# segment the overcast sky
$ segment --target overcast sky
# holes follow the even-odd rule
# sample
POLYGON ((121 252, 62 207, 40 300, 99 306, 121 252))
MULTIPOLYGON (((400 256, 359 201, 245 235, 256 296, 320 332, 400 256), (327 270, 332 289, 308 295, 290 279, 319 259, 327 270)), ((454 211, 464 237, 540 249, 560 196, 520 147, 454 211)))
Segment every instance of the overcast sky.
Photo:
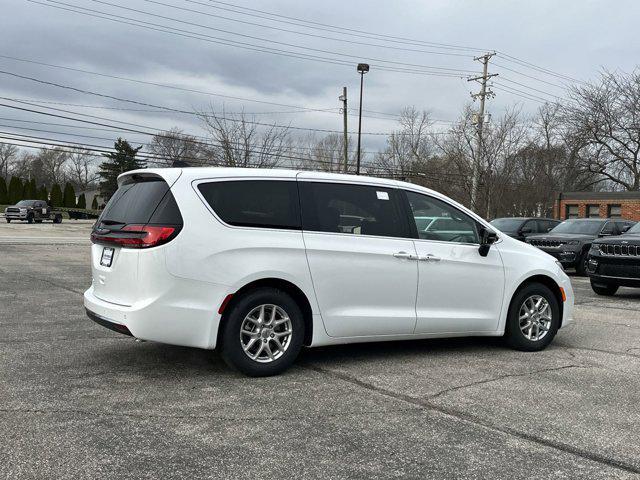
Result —
MULTIPOLYGON (((110 96, 187 111, 209 109, 254 113, 258 121, 340 131, 342 124, 337 98, 343 86, 348 86, 350 108, 357 108, 359 77, 354 66, 361 60, 373 65, 365 78, 363 132, 388 132, 397 127, 393 116, 374 112, 397 114, 405 105, 428 110, 443 128, 458 116, 477 86, 465 78, 482 67, 472 57, 494 50, 499 53, 491 60, 490 73, 498 73, 494 88, 496 95, 488 104, 488 111, 496 116, 508 106, 518 103, 526 114, 540 106, 540 98, 562 97, 568 79, 593 80, 602 68, 631 71, 637 63, 640 1, 433 1, 429 0, 365 1, 228 0, 224 3, 207 0, 59 0, 4 0, 0 20, 0 71, 110 96), (177 87, 169 88, 18 61, 5 56, 177 87), (506 91, 508 86, 538 98, 525 98, 506 91), (81 7, 92 16, 73 12, 81 7), (255 50, 278 49, 277 54, 255 50)), ((202 134, 197 118, 184 113, 156 111, 151 107, 83 93, 1 73, 0 95, 14 99, 66 103, 78 105, 41 104, 45 106, 163 129, 177 126, 196 135, 202 134), (102 110, 86 106, 113 107, 102 110)), ((68 121, 1 107, 1 130, 71 140, 78 137, 21 130, 15 126, 113 138, 114 133, 22 122, 18 120, 73 124, 68 121)), ((365 149, 379 148, 385 137, 367 136, 363 139, 365 149)), ((148 141, 142 135, 122 134, 134 142, 148 141)), ((349 130, 357 130, 357 117, 351 116, 349 130)), ((86 138, 87 143, 107 145, 107 141, 86 138)), ((5 104, 34 107, 2 99, 5 104)))

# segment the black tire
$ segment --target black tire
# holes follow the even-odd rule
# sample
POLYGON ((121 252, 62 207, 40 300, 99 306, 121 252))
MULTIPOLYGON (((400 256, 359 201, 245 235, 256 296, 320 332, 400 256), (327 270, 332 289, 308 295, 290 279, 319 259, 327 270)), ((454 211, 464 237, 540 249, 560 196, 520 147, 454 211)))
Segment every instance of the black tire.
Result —
POLYGON ((586 251, 582 253, 578 259, 576 266, 576 273, 581 276, 588 276, 587 270, 588 264, 588 251, 586 251))
MULTIPOLYGON (((305 326, 301 309, 292 297, 285 292, 274 288, 266 287, 249 291, 238 298, 234 298, 224 315, 220 341, 220 350, 222 357, 228 365, 249 376, 260 377, 280 374, 289 368, 297 357, 303 345, 305 333, 305 326), (250 358, 243 348, 240 339, 240 330, 245 319, 255 308, 263 305, 275 305, 283 310, 291 320, 291 334, 287 348, 279 357, 267 363, 262 363, 250 358)), ((272 345, 268 339, 266 345, 272 345)))
POLYGON ((35 223, 41 223, 44 221, 41 219, 37 219, 36 218, 35 223))
POLYGON ((7 223, 11 223, 11 219, 7 218, 6 221, 7 223))
POLYGON ((58 214, 57 216, 56 214, 53 220, 53 223, 57 224, 62 223, 62 216, 58 214))
POLYGON ((557 298, 547 286, 539 283, 530 283, 516 292, 511 302, 508 313, 504 337, 508 345, 515 349, 523 351, 540 351, 547 347, 551 342, 556 334, 560 324, 560 310, 557 298), (539 296, 544 298, 548 302, 551 312, 551 320, 548 331, 543 337, 538 340, 532 340, 526 337, 520 327, 519 315, 520 309, 526 300, 533 296, 539 296))
POLYGON ((28 214, 27 217, 27 223, 31 224, 34 223, 34 218, 33 214, 28 214))
POLYGON ((596 283, 591 279, 591 285, 592 289, 596 294, 604 296, 613 296, 618 291, 619 286, 615 284, 603 283, 596 283))

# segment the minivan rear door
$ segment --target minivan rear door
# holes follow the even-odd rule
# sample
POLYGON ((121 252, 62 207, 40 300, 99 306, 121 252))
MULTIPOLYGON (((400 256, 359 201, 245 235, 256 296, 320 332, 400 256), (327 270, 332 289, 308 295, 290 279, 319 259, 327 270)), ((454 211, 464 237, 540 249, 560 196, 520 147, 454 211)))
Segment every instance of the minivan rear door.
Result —
POLYGON ((140 248, 128 248, 123 239, 135 240, 145 235, 137 232, 146 226, 160 225, 178 230, 182 227, 182 218, 170 190, 169 184, 160 176, 149 174, 137 174, 121 179, 119 187, 109 201, 93 228, 92 235, 92 264, 94 295, 105 301, 122 305, 131 305, 136 297, 138 290, 138 257, 144 250, 140 248))

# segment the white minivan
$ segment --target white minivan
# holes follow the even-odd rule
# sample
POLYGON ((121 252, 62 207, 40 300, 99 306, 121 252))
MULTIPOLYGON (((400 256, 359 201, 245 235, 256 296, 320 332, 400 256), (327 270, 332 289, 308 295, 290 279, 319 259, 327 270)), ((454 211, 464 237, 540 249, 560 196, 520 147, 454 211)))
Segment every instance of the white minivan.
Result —
POLYGON ((103 326, 140 339, 220 351, 226 362, 247 375, 262 376, 280 373, 292 364, 303 347, 346 343, 462 336, 503 336, 511 347, 531 352, 545 348, 572 317, 573 293, 569 279, 554 257, 501 233, 473 212, 437 192, 408 183, 385 179, 304 171, 221 168, 141 169, 120 175, 119 186, 92 230, 92 284, 83 297, 88 316, 103 326))

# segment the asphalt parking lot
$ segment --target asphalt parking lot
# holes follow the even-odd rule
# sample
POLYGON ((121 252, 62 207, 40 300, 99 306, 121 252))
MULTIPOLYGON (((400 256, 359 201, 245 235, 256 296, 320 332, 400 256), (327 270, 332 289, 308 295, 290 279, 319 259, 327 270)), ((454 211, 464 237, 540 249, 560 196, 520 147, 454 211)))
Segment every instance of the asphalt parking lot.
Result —
POLYGON ((624 289, 614 298, 596 297, 585 278, 572 277, 577 297, 576 324, 562 331, 547 351, 529 354, 508 350, 495 339, 466 339, 341 346, 304 351, 296 366, 283 376, 261 379, 246 378, 228 369, 214 352, 139 342, 97 326, 85 317, 81 293, 90 284, 88 223, 66 222, 60 225, 0 224, 0 478, 538 478, 640 478, 640 290, 624 289))

